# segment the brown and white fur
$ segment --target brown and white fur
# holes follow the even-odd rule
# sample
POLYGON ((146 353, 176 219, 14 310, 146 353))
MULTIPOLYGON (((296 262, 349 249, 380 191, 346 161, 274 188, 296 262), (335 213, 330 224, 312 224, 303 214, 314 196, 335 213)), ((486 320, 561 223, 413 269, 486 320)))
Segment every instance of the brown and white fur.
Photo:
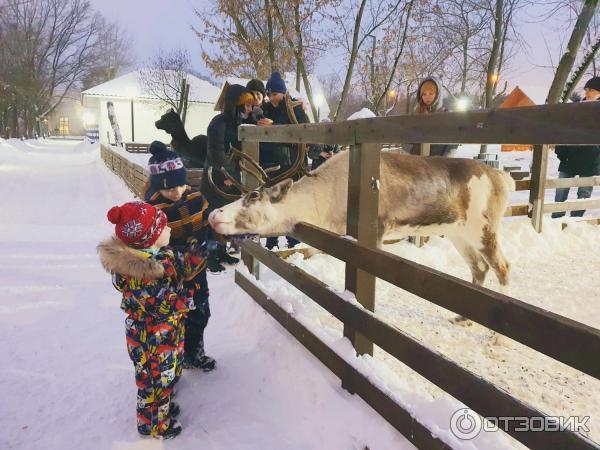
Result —
MULTIPOLYGON (((397 153, 381 152, 379 211, 379 244, 385 236, 416 236, 443 235, 451 241, 470 267, 473 282, 481 286, 491 266, 503 288, 509 284, 509 265, 499 246, 498 233, 499 225, 507 207, 509 191, 514 190, 514 182, 508 174, 471 160, 437 157, 421 157, 397 153)), ((343 152, 318 168, 311 177, 305 177, 296 183, 286 180, 270 188, 261 188, 248 194, 239 200, 211 213, 208 220, 217 232, 226 235, 249 233, 264 235, 282 235, 290 232, 297 222, 307 222, 339 234, 346 233, 348 165, 348 152, 343 152)))
POLYGON ((97 248, 101 263, 107 272, 129 276, 141 280, 150 280, 159 279, 164 276, 164 267, 160 262, 148 257, 142 252, 128 246, 115 237, 109 239, 100 243, 97 248))

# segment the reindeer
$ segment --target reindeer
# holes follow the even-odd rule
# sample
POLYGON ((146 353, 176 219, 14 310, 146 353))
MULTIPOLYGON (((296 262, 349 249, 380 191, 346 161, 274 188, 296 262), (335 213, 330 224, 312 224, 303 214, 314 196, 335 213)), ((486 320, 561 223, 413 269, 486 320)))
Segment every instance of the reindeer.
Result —
POLYGON ((207 138, 204 134, 196 136, 191 140, 185 130, 179 114, 171 109, 161 116, 161 118, 155 122, 155 128, 163 130, 172 136, 171 145, 176 152, 191 162, 193 167, 200 168, 204 167, 204 162, 206 158, 207 146, 207 138))
MULTIPOLYGON (((482 285, 491 266, 504 290, 509 285, 509 265, 500 248, 498 233, 499 225, 507 207, 509 191, 514 190, 515 184, 509 174, 471 160, 437 157, 422 157, 397 153, 381 152, 378 243, 380 247, 384 236, 416 236, 443 235, 449 239, 470 267, 473 284, 482 285)), ((348 168, 349 164, 348 152, 342 152, 296 183, 289 178, 271 186, 264 186, 248 193, 238 200, 211 213, 208 220, 216 232, 225 235, 256 234, 264 236, 289 234, 298 222, 307 222, 339 234, 346 234, 348 168)))

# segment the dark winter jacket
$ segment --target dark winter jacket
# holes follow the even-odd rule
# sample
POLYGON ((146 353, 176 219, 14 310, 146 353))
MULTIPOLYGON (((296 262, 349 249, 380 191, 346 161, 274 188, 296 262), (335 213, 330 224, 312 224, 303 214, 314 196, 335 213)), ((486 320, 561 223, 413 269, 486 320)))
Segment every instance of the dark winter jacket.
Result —
POLYGON ((243 123, 250 123, 241 117, 241 108, 236 105, 241 94, 248 91, 244 86, 234 84, 228 87, 225 97, 223 112, 212 119, 207 129, 207 153, 204 168, 205 175, 202 180, 201 190, 207 199, 211 210, 225 205, 227 202, 212 189, 208 181, 207 169, 212 166, 213 181, 223 191, 234 194, 238 193, 237 188, 224 186, 225 177, 219 170, 222 166, 231 176, 240 181, 240 168, 229 160, 230 146, 241 149, 240 143, 238 139, 238 126, 243 123))
MULTIPOLYGON (((281 166, 279 173, 291 167, 298 155, 298 145, 282 143, 265 143, 260 145, 260 165, 263 167, 269 167, 277 165, 281 166)), ((282 100, 276 108, 271 103, 265 103, 263 109, 264 117, 273 120, 273 125, 279 125, 292 124, 292 121, 288 115, 285 100, 282 100)), ((293 110, 298 123, 309 123, 309 120, 301 105, 297 105, 293 110)), ((297 101, 293 98, 292 101, 297 101)))
POLYGON ((564 172, 572 176, 578 175, 581 176, 593 176, 600 175, 600 145, 584 145, 580 146, 568 145, 556 145, 555 152, 560 162, 558 172, 564 172))
POLYGON ((310 144, 308 150, 308 155, 312 161, 311 170, 314 170, 322 164, 327 160, 320 155, 320 153, 324 152, 332 154, 336 154, 340 151, 338 145, 316 144, 310 144))
POLYGON ((600 175, 600 146, 596 145, 571 146, 569 145, 557 145, 555 151, 557 156, 560 161, 559 168, 559 172, 565 172, 572 176, 578 175, 583 176, 593 176, 600 175))

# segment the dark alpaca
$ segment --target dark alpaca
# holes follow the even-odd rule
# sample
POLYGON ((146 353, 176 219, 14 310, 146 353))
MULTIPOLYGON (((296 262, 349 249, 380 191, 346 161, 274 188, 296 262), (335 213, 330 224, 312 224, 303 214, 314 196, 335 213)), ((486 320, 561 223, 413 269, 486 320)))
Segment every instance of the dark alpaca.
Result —
POLYGON ((207 137, 204 135, 199 135, 190 140, 185 130, 178 113, 171 109, 164 114, 155 123, 156 128, 163 130, 172 136, 171 146, 173 150, 189 161, 188 167, 197 168, 203 168, 207 150, 207 137))

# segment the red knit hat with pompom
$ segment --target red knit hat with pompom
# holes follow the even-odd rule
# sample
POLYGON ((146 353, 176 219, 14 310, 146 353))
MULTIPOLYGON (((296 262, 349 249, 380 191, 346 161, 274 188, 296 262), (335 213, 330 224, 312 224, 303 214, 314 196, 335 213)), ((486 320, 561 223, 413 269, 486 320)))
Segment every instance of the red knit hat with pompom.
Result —
POLYGON ((164 212, 147 203, 141 202, 129 202, 119 206, 112 207, 107 214, 108 220, 115 225, 115 233, 117 237, 127 245, 137 248, 147 248, 152 246, 160 236, 167 223, 167 218, 164 212))

